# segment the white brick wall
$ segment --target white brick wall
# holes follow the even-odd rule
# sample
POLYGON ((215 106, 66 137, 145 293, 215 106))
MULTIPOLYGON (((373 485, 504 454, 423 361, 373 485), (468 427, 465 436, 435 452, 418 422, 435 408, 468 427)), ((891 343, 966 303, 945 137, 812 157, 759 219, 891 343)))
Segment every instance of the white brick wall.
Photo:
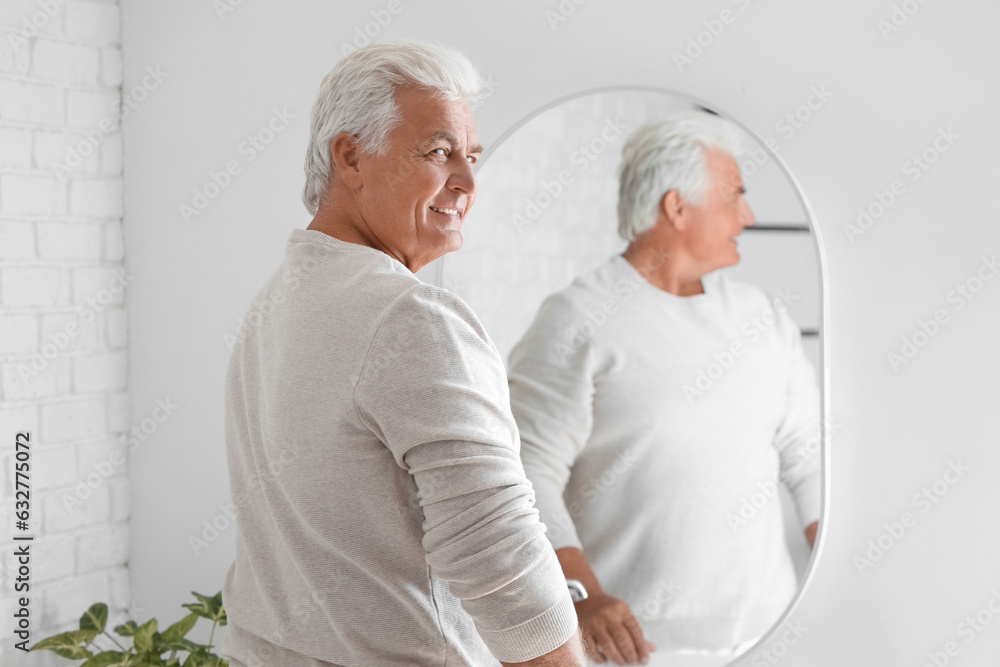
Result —
MULTIPOLYGON (((123 268, 120 106, 122 78, 120 8, 117 0, 1 0, 0 5, 0 466, 0 534, 9 546, 11 533, 13 440, 19 430, 33 433, 31 510, 32 558, 31 599, 32 641, 74 627, 81 613, 92 603, 108 602, 112 619, 120 617, 131 600, 128 568, 129 493, 125 434, 130 426, 127 390, 127 320, 120 272, 123 268)), ((13 611, 12 548, 0 552, 0 611, 6 619, 13 611)), ((10 658, 12 624, 0 626, 4 658, 10 658)), ((61 664, 41 656, 29 664, 61 664)))

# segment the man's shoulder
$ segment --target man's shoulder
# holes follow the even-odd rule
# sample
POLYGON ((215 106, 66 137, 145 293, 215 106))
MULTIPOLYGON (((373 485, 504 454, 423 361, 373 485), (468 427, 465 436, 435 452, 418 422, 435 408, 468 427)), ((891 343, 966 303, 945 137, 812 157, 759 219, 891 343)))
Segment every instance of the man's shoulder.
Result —
POLYGON ((380 328, 404 330, 408 338, 420 331, 439 340, 444 336, 455 339, 456 344, 462 339, 477 338, 488 342, 492 347, 492 342, 479 318, 468 304, 460 296, 445 288, 415 279, 411 282, 393 285, 396 291, 382 313, 380 328))
POLYGON ((788 311, 793 306, 800 296, 791 288, 779 289, 770 294, 757 285, 733 278, 723 272, 712 274, 716 293, 733 317, 743 322, 752 322, 762 320, 767 326, 761 331, 785 340, 799 335, 799 328, 788 311))
POLYGON ((615 258, 612 257, 598 265, 577 275, 570 284, 546 297, 545 303, 551 311, 574 314, 585 312, 594 307, 599 307, 610 298, 620 297, 619 290, 627 280, 627 276, 623 276, 615 265, 615 258))
POLYGON ((760 303, 768 300, 766 292, 759 286, 733 277, 725 271, 720 270, 708 274, 703 278, 712 281, 715 291, 721 295, 740 302, 760 303))
POLYGON ((703 280, 710 280, 711 284, 705 286, 714 292, 720 302, 724 304, 727 309, 736 314, 758 314, 763 310, 782 306, 782 298, 780 293, 772 297, 760 286, 734 278, 724 271, 716 271, 706 276, 703 280))
POLYGON ((308 236, 308 230, 295 229, 287 242, 285 255, 281 264, 270 278, 269 283, 280 286, 291 295, 300 293, 305 301, 353 301, 360 305, 375 306, 389 302, 411 286, 421 281, 397 260, 382 251, 354 244, 313 232, 316 236, 308 236))

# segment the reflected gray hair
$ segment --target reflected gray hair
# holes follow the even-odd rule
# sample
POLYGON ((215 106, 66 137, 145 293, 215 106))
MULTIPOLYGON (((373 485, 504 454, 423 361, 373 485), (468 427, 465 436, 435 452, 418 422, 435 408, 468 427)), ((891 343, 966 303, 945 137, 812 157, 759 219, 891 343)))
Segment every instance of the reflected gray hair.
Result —
POLYGON ((622 160, 619 170, 618 234, 629 242, 655 225, 660 200, 668 190, 677 190, 684 199, 696 205, 702 204, 710 182, 703 148, 719 149, 735 157, 742 153, 743 147, 740 131, 733 123, 714 114, 702 111, 687 111, 638 128, 626 141, 622 150, 622 160))
POLYGON ((413 84, 428 88, 442 98, 451 101, 463 101, 476 109, 488 94, 486 81, 468 59, 458 51, 444 46, 408 40, 395 40, 366 45, 344 56, 321 82, 311 113, 310 136, 304 167, 306 178, 302 199, 308 211, 315 215, 328 188, 334 169, 331 159, 331 142, 342 131, 357 137, 361 150, 378 156, 385 155, 388 148, 388 136, 402 119, 395 101, 395 90, 400 85, 413 84))

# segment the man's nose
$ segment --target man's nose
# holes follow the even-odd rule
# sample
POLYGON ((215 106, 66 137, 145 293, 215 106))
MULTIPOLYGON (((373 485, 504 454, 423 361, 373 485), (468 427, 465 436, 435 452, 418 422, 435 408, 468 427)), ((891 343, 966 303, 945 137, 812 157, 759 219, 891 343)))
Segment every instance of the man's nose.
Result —
POLYGON ((747 202, 741 198, 740 222, 745 227, 753 226, 756 223, 755 218, 747 202))
POLYGON ((472 196, 477 192, 477 185, 471 163, 463 157, 460 163, 452 173, 448 183, 449 187, 460 191, 467 195, 472 196))

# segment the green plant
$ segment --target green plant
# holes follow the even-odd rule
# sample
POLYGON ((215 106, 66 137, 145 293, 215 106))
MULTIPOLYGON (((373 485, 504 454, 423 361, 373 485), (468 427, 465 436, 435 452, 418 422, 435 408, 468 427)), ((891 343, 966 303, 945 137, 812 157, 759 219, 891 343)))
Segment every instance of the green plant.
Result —
POLYGON ((70 660, 87 659, 80 667, 140 667, 155 666, 178 667, 228 667, 229 662, 211 652, 216 626, 227 626, 227 616, 222 604, 221 591, 211 598, 192 592, 199 602, 183 604, 190 612, 187 616, 160 633, 156 619, 151 619, 141 626, 130 620, 113 628, 119 637, 132 637, 132 647, 126 648, 105 629, 108 613, 107 605, 103 603, 93 604, 81 617, 78 630, 63 633, 38 641, 30 650, 48 650, 70 660), (208 645, 203 645, 190 641, 184 637, 195 625, 199 616, 213 622, 208 645), (90 647, 97 636, 104 634, 121 650, 105 650, 95 653, 90 647), (181 662, 178 652, 187 652, 187 657, 181 662), (167 652, 171 653, 167 658, 161 657, 167 652))

